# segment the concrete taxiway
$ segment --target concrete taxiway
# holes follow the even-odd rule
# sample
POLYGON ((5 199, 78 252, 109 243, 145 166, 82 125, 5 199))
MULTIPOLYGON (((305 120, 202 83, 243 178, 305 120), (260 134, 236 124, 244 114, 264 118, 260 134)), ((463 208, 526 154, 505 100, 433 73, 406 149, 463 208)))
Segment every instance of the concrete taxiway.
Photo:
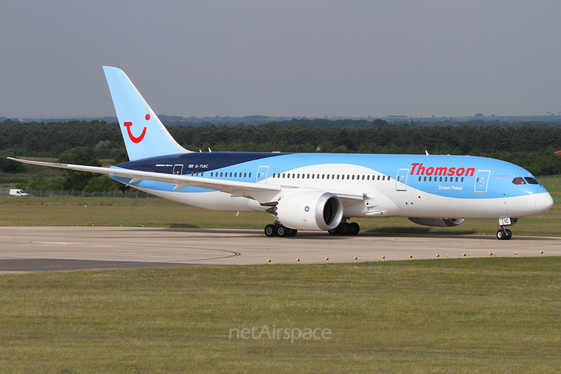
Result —
POLYGON ((441 259, 449 258, 474 257, 489 257, 489 252, 498 257, 514 257, 516 251, 519 257, 530 256, 539 257, 542 250, 546 256, 561 256, 561 238, 515 236, 509 241, 499 241, 492 235, 444 235, 422 234, 364 233, 355 236, 331 236, 325 233, 303 232, 292 238, 266 238, 261 230, 183 229, 159 228, 97 227, 0 227, 0 272, 41 271, 193 265, 248 264, 284 263, 296 263, 296 258, 302 263, 325 263, 325 258, 329 258, 330 263, 359 261, 381 261, 383 255, 386 261, 417 259, 434 259, 438 253, 441 259))

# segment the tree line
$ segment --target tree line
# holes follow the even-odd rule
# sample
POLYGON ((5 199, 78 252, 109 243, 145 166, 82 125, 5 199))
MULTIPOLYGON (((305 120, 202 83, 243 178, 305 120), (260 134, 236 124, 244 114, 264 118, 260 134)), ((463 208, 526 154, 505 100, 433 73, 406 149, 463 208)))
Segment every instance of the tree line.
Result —
MULTIPOLYGON (((469 125, 425 127, 389 124, 385 121, 378 119, 370 122, 362 120, 354 127, 343 127, 327 128, 309 127, 296 121, 290 121, 286 124, 273 123, 255 126, 236 125, 204 126, 173 126, 168 128, 172 136, 187 149, 207 151, 209 147, 214 151, 256 151, 358 153, 389 153, 424 154, 426 150, 431 154, 451 154, 493 157, 520 165, 536 175, 561 174, 561 157, 555 156, 553 152, 561 149, 561 126, 473 126, 469 125)), ((118 124, 101 121, 72 121, 61 123, 22 123, 9 121, 0 122, 0 169, 5 172, 16 173, 24 170, 23 165, 6 161, 5 156, 36 157, 51 157, 63 162, 80 163, 86 161, 85 156, 89 156, 90 163, 103 158, 109 163, 119 163, 127 160, 124 144, 118 124)))

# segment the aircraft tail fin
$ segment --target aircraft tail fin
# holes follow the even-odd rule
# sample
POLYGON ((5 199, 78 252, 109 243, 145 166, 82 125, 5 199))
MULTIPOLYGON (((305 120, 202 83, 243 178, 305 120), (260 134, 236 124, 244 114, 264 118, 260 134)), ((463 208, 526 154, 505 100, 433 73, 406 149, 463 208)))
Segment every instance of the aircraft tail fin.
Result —
POLYGON ((179 145, 172 137, 131 81, 123 71, 116 67, 103 67, 111 94, 128 155, 131 161, 151 157, 173 154, 185 153, 190 152, 179 145))

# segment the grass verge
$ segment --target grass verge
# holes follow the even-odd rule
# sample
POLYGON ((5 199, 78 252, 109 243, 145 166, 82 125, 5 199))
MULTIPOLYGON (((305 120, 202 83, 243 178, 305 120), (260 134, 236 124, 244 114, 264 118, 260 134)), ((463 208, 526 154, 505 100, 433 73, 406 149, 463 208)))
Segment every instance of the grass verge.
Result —
MULTIPOLYGON (((81 204, 76 206, 56 205, 0 205, 0 226, 92 226, 128 226, 200 228, 239 228, 262 229, 274 220, 269 214, 257 213, 241 213, 237 217, 235 212, 216 212, 175 203, 160 199, 90 198, 80 199, 76 198, 72 201, 81 204), (148 205, 127 206, 107 205, 112 204, 133 203, 148 205), (166 204, 161 206, 149 204, 166 204), (107 204, 102 206, 93 204, 107 204)), ((444 228, 419 226, 402 217, 392 217, 388 218, 358 218, 352 220, 359 223, 363 232, 399 232, 457 234, 481 234, 494 235, 499 226, 497 220, 466 220, 461 226, 444 228)), ((555 208, 551 211, 539 215, 520 219, 520 224, 511 227, 515 235, 561 236, 561 213, 555 208)), ((52 203, 56 198, 44 199, 52 203)), ((61 200, 66 203, 68 199, 61 200)))
POLYGON ((561 258, 495 258, 491 259, 405 261, 401 262, 313 265, 204 266, 177 268, 10 274, 0 275, 0 369, 9 372, 391 372, 482 373, 495 372, 559 372, 561 368, 559 311, 561 307, 561 258), (322 328, 331 330, 330 339, 275 339, 263 334, 260 339, 230 337, 230 329, 256 328, 257 334, 265 327, 286 329, 322 328))

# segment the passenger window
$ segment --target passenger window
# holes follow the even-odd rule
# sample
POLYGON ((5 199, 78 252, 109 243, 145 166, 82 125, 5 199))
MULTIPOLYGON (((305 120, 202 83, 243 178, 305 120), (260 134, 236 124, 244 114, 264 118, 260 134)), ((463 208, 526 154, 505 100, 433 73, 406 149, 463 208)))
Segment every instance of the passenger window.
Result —
MULTIPOLYGON (((461 182, 464 182, 464 177, 461 177, 461 182)), ((458 181, 458 177, 456 177, 456 183, 458 181)))
POLYGON ((311 175, 312 179, 314 179, 314 174, 311 175))
POLYGON ((232 172, 230 172, 230 177, 232 177, 232 172))
POLYGON ((247 173, 244 173, 244 178, 245 178, 247 173))
POLYGON ((327 174, 327 179, 329 179, 329 174, 327 174))
POLYGON ((439 181, 442 182, 442 177, 441 178, 440 176, 439 181))
POLYGON ((322 179, 325 179, 325 174, 322 174, 322 179))
POLYGON ((427 177, 425 175, 424 177, 424 182, 428 181, 427 180, 427 177))
POLYGON ((385 175, 382 176, 382 181, 386 180, 385 179, 385 175))
POLYGON ((433 181, 432 180, 432 177, 429 177, 429 182, 433 181))
POLYGON ((234 177, 237 177, 237 172, 235 172, 234 177))

